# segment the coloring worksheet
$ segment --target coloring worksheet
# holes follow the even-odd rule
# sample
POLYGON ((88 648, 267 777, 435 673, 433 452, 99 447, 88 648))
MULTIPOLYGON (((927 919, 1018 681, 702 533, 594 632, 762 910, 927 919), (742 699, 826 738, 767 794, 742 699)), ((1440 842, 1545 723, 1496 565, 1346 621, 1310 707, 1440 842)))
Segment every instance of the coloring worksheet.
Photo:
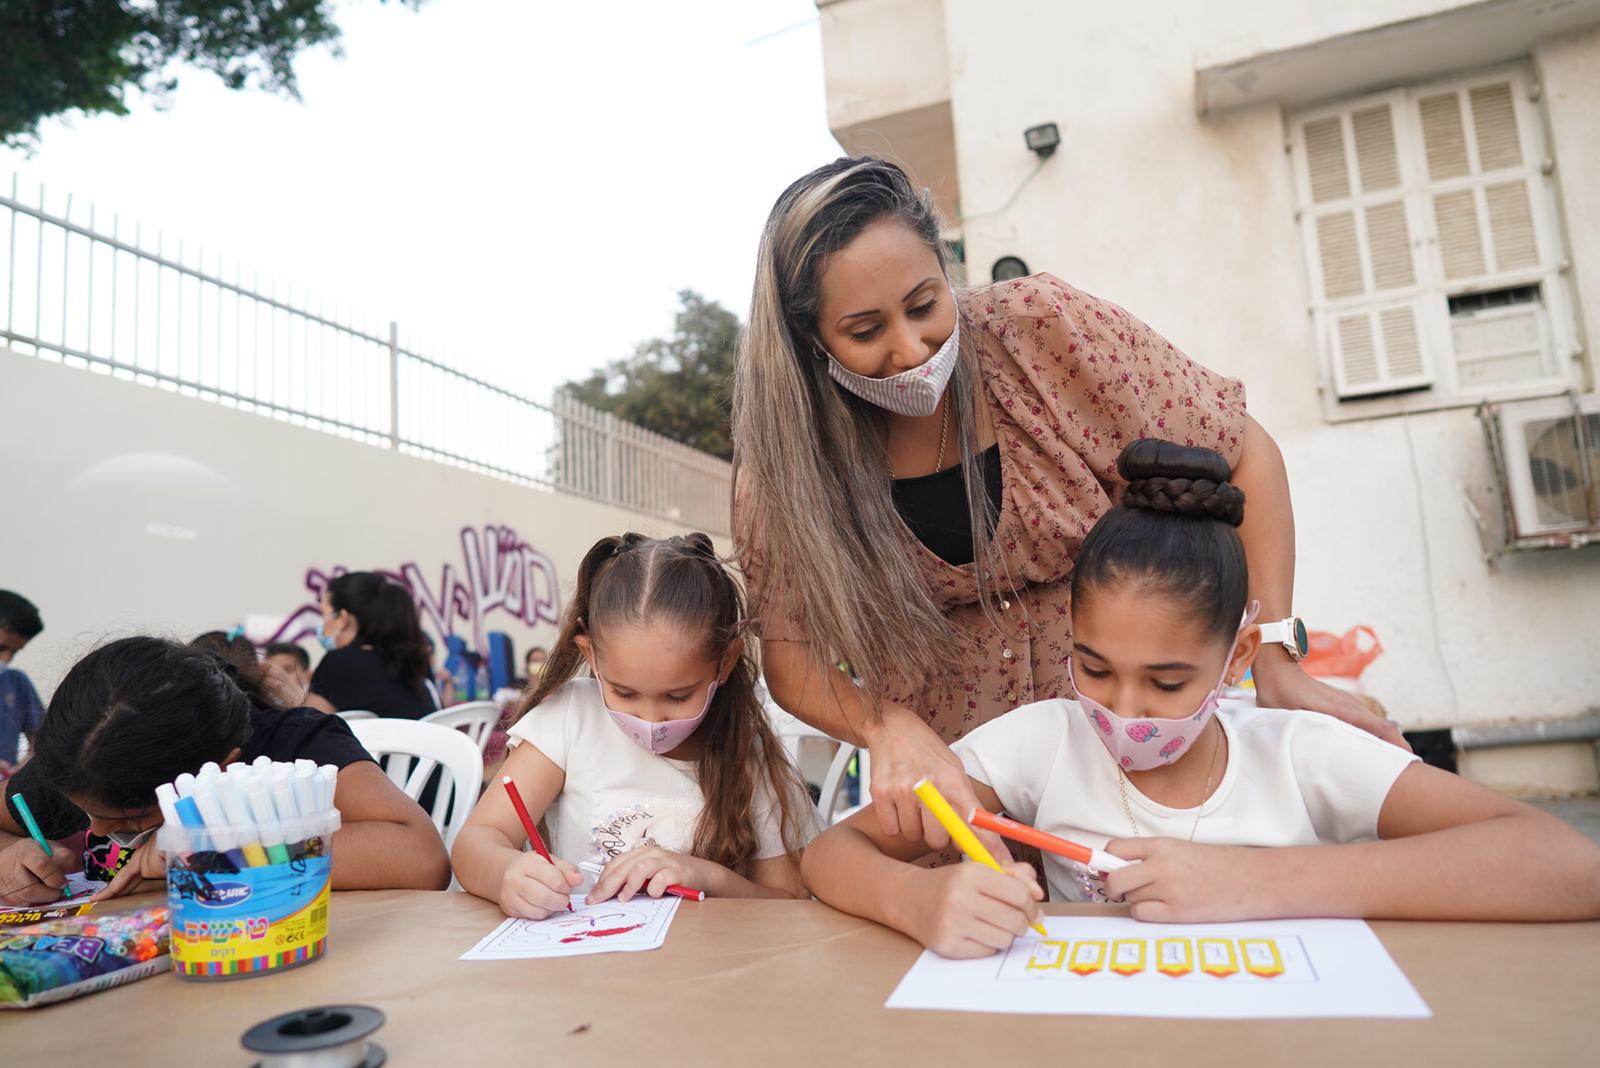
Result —
POLYGON ((1210 925, 1157 925, 1120 917, 1047 916, 1048 937, 1017 938, 1006 952, 977 960, 951 961, 925 950, 890 997, 886 1007, 1010 1013, 1206 1018, 1429 1017, 1430 1011, 1365 922, 1352 920, 1269 921, 1210 925))
POLYGON ((647 951, 661 947, 680 900, 676 897, 651 898, 643 895, 624 903, 612 901, 587 906, 580 894, 571 897, 572 909, 541 920, 507 919, 459 959, 466 960, 501 960, 571 956, 611 952, 647 951))

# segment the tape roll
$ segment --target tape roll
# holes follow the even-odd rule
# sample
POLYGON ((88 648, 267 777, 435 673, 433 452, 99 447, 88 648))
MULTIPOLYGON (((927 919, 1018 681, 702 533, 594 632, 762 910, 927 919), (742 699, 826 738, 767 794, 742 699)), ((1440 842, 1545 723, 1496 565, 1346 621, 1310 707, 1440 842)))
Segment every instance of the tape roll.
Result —
POLYGON ((243 1035, 242 1043, 245 1048, 262 1056, 255 1068, 378 1068, 387 1060, 384 1048, 367 1041, 367 1037, 385 1022, 384 1014, 373 1007, 357 1005, 335 1005, 298 1010, 256 1024, 243 1035))

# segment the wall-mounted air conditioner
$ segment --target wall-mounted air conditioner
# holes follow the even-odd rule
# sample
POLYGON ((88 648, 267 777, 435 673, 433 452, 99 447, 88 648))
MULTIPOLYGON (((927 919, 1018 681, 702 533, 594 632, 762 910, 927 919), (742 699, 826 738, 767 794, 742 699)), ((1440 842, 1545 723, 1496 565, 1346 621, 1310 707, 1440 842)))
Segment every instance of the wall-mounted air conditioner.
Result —
POLYGON ((1495 413, 1511 529, 1507 541, 1600 532, 1600 394, 1569 395, 1500 405, 1495 413))

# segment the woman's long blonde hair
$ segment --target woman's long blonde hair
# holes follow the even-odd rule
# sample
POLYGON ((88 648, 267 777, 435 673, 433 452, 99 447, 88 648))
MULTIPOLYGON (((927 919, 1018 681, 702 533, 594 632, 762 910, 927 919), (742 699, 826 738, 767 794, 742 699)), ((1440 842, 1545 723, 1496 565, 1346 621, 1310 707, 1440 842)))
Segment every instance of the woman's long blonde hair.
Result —
MULTIPOLYGON (((847 663, 874 704, 884 699, 889 679, 928 680, 949 674, 956 662, 954 629, 928 589, 909 547, 913 542, 892 501, 883 411, 835 386, 818 351, 819 278, 825 257, 847 245, 869 225, 888 218, 904 223, 926 242, 949 277, 937 211, 927 190, 918 190, 898 165, 866 155, 840 159, 802 177, 782 193, 770 214, 761 240, 749 319, 741 340, 733 387, 735 542, 744 564, 761 572, 763 602, 753 611, 790 610, 805 629, 813 662, 824 670, 847 663)), ((972 329, 961 329, 959 365, 949 387, 966 487, 980 599, 988 613, 994 589, 990 534, 994 519, 977 450, 977 409, 982 387, 972 329)))

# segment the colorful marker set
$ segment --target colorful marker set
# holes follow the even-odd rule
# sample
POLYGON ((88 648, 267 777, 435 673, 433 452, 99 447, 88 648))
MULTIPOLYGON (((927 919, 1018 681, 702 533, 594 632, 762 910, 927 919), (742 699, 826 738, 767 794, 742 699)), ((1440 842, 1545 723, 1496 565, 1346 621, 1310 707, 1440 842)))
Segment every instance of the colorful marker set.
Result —
POLYGON ((213 762, 156 789, 164 820, 157 843, 167 855, 168 897, 172 912, 171 953, 174 971, 182 978, 200 980, 241 977, 289 968, 318 958, 326 949, 331 878, 331 841, 341 819, 333 803, 338 769, 305 760, 279 764, 262 757, 253 764, 233 764, 225 771, 213 762))
MULTIPOLYGON (((277 764, 262 756, 252 764, 236 763, 224 770, 210 761, 196 774, 182 773, 174 782, 157 787, 156 796, 164 818, 160 847, 170 854, 223 853, 235 870, 286 863, 323 850, 323 840, 339 827, 339 815, 332 803, 338 769, 330 765, 318 766, 310 759, 277 764)), ((213 858, 201 861, 211 871, 220 866, 213 858)))

